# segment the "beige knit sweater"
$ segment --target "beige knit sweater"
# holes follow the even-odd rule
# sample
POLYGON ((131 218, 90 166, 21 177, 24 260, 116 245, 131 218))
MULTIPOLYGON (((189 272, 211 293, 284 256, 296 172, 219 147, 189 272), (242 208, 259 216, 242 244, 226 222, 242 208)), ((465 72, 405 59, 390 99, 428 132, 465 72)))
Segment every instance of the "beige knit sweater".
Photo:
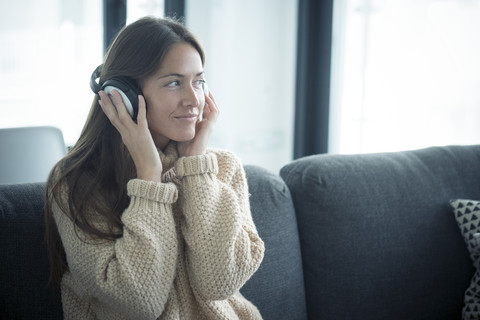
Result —
POLYGON ((247 185, 243 167, 234 155, 225 151, 209 150, 205 155, 178 158, 175 142, 170 144, 160 154, 165 173, 161 183, 135 179, 128 182, 127 188, 131 201, 121 217, 124 224, 123 236, 115 241, 93 240, 75 228, 71 219, 54 204, 54 216, 66 252, 69 271, 64 274, 61 285, 64 319, 262 319, 258 310, 238 292, 242 286, 258 268, 263 258, 264 244, 258 235, 250 214, 247 185))

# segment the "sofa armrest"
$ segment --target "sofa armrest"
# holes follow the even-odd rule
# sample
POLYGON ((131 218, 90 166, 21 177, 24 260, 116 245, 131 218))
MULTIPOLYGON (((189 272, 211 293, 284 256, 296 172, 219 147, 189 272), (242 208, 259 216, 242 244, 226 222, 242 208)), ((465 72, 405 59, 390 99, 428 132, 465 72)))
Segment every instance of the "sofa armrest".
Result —
POLYGON ((241 290, 242 294, 256 305, 265 320, 296 320, 306 319, 306 308, 302 266, 298 231, 294 208, 288 188, 280 177, 260 167, 251 165, 245 167, 249 189, 251 210, 253 219, 259 234, 265 244, 265 255, 261 265, 257 271, 241 290))
POLYGON ((457 197, 480 199, 480 146, 449 146, 410 151, 375 154, 351 155, 316 155, 297 160, 281 169, 281 174, 291 191, 297 215, 303 257, 308 317, 316 319, 460 319, 464 292, 469 283, 474 270, 448 201, 457 197))

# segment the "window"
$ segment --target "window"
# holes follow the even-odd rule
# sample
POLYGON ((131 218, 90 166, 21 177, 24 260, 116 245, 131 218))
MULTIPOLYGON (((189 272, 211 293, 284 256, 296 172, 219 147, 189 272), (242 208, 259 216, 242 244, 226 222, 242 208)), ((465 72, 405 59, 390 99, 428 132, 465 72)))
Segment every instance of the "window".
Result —
POLYGON ((145 16, 149 16, 164 17, 164 0, 127 0, 127 25, 145 16))
POLYGON ((477 33, 480 28, 480 0, 335 0, 332 63, 332 71, 330 153, 348 153, 390 151, 418 148, 434 145, 459 144, 474 144, 480 142, 480 131, 477 124, 480 116, 480 38, 477 33))
POLYGON ((103 30, 102 25, 102 2, 95 0, 20 0, 18 1, 3 1, 0 5, 0 80, 0 104, 1 108, 0 127, 9 127, 47 125, 56 126, 62 130, 67 144, 72 144, 78 137, 89 110, 93 96, 88 84, 91 72, 101 61, 103 52, 102 45, 103 30))
POLYGON ((239 156, 245 164, 255 164, 276 172, 279 168, 292 159, 293 149, 293 139, 297 22, 297 0, 275 1, 240 0, 234 1, 191 1, 186 1, 186 22, 202 43, 206 51, 206 61, 205 72, 209 87, 214 94, 220 108, 221 113, 212 136, 211 145, 230 150, 239 156))

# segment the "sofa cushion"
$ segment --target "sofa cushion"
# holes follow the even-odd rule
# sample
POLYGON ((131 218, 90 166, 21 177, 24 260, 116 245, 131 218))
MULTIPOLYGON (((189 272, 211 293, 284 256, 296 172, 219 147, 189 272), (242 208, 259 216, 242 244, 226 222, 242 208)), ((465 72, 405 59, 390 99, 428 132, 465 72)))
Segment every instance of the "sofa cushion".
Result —
POLYGON ((480 201, 461 199, 456 199, 451 202, 456 220, 463 238, 467 246, 472 261, 476 271, 469 286, 465 292, 463 314, 463 319, 480 319, 480 201))
POLYGON ((59 291, 55 291, 48 286, 49 270, 46 247, 44 241, 44 222, 43 218, 44 192, 44 183, 30 184, 0 185, 0 284, 0 316, 4 319, 62 319, 62 309, 59 291))
POLYGON ((315 155, 294 161, 282 168, 281 173, 291 192, 297 216, 303 260, 308 316, 313 319, 460 319, 463 302, 463 294, 475 272, 451 211, 449 200, 462 197, 473 198, 480 196, 480 146, 449 146, 410 151, 374 154, 346 155, 315 155))
POLYGON ((241 290, 242 294, 257 306, 265 320, 283 319, 287 320, 306 319, 306 308, 300 247, 296 218, 289 190, 279 176, 257 166, 245 166, 249 190, 252 215, 259 234, 265 244, 265 253, 263 261, 258 270, 241 290))

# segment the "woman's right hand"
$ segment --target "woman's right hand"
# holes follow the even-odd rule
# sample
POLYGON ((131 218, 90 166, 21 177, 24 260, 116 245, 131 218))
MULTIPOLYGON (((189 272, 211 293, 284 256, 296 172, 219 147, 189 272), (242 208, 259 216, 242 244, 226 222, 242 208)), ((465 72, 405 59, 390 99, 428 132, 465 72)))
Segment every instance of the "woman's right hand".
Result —
POLYGON ((137 119, 137 124, 133 121, 124 104, 121 96, 116 90, 112 90, 112 98, 103 91, 98 92, 100 98, 99 103, 102 109, 112 124, 119 132, 123 141, 130 153, 135 164, 137 172, 137 178, 145 180, 160 182, 163 168, 158 152, 148 127, 146 116, 146 105, 144 97, 139 94, 139 107, 137 119))

